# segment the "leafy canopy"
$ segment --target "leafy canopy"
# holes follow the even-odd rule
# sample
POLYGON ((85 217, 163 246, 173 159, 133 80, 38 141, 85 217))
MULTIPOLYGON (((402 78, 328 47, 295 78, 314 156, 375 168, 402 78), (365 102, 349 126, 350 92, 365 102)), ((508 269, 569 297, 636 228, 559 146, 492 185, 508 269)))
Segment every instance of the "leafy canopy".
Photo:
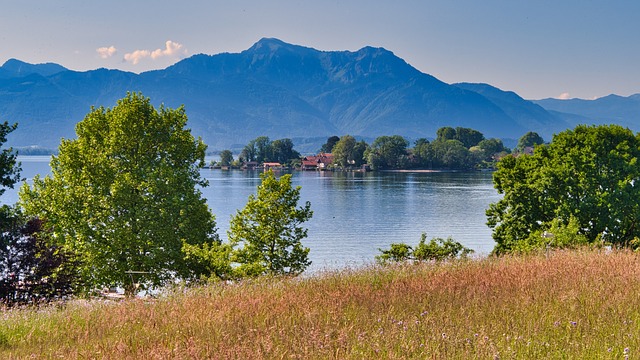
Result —
POLYGON ((497 244, 493 252, 502 253, 537 244, 567 246, 567 241, 551 242, 538 241, 531 237, 546 231, 550 233, 552 228, 565 234, 572 232, 576 234, 576 241, 591 243, 607 243, 616 246, 627 246, 640 236, 640 168, 638 161, 640 154, 640 138, 629 130, 616 125, 600 126, 581 126, 556 134, 549 145, 536 147, 533 155, 507 156, 498 163, 498 168, 494 175, 494 186, 504 197, 487 210, 488 224, 493 230, 493 237, 497 244))
MULTIPOLYGON (((17 161, 17 154, 11 147, 0 150, 0 196, 4 193, 6 187, 11 188, 20 180, 20 172, 21 170, 20 165, 17 161)), ((0 147, 7 142, 7 135, 17 128, 17 124, 9 125, 9 123, 5 121, 4 123, 0 123, 0 147)))
POLYGON ((76 127, 77 139, 61 141, 59 155, 53 157, 51 163, 52 175, 44 178, 35 177, 32 186, 25 184, 20 193, 20 203, 28 215, 44 218, 53 229, 53 239, 82 257, 84 279, 91 287, 122 286, 129 295, 134 291, 134 285, 127 271, 138 271, 135 281, 144 286, 159 286, 176 277, 190 280, 206 270, 187 260, 183 248, 184 244, 220 243, 215 231, 215 221, 198 187, 208 185, 200 176, 199 168, 203 165, 206 146, 186 129, 187 117, 183 107, 172 109, 161 106, 157 110, 143 94, 130 93, 112 108, 92 108, 90 112, 76 127))

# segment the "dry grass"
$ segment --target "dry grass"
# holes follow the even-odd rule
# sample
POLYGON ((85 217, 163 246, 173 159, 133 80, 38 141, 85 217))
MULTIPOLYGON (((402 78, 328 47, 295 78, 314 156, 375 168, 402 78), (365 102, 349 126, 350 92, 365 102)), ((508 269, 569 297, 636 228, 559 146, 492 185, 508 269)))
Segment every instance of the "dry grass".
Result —
POLYGON ((443 359, 543 358, 584 359, 640 357, 640 256, 630 252, 575 252, 557 252, 549 256, 513 257, 456 262, 438 265, 408 265, 329 273, 304 279, 284 280, 265 279, 236 285, 216 285, 166 297, 150 302, 136 300, 113 304, 96 302, 71 304, 62 309, 6 311, 0 331, 0 358, 19 358, 204 359, 319 358, 342 359, 388 358, 443 359))

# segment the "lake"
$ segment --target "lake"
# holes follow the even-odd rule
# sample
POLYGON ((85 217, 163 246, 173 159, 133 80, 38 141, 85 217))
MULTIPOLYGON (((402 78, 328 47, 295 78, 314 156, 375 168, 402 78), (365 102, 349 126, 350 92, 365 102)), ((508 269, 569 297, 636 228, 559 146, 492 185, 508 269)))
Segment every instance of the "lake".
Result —
MULTIPOLYGON (((498 201, 501 197, 493 187, 491 173, 484 172, 462 173, 386 173, 296 172, 291 176, 294 186, 301 186, 301 201, 310 201, 314 216, 306 225, 309 235, 302 243, 311 249, 309 256, 313 263, 308 271, 313 272, 322 269, 334 269, 371 263, 379 252, 378 248, 388 248, 392 242, 404 242, 412 246, 419 242, 421 233, 426 232, 428 239, 435 237, 451 237, 482 255, 488 254, 494 247, 490 229, 486 225, 485 211, 490 203, 498 201)), ((209 186, 201 190, 217 220, 220 237, 225 240, 231 216, 245 205, 249 195, 255 192, 260 181, 259 172, 201 169, 202 176, 209 181, 209 186)), ((47 175, 50 171, 48 156, 24 156, 19 158, 22 164, 22 176, 30 182, 35 174, 47 175)), ((8 189, 0 201, 11 204, 17 202, 17 189, 8 189)))

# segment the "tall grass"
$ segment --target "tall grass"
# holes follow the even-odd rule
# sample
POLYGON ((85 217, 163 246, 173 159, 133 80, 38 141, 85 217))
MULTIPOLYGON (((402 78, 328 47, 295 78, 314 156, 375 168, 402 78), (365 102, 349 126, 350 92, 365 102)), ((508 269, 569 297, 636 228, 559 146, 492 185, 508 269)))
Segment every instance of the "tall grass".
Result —
POLYGON ((76 302, 61 308, 4 311, 0 334, 0 358, 129 358, 133 359, 174 358, 196 359, 325 358, 341 359, 388 358, 442 359, 547 358, 582 359, 640 357, 640 256, 631 252, 574 251, 553 253, 547 256, 507 257, 436 264, 404 265, 347 270, 299 279, 264 279, 233 285, 218 284, 177 293, 153 301, 133 300, 120 303, 76 302))

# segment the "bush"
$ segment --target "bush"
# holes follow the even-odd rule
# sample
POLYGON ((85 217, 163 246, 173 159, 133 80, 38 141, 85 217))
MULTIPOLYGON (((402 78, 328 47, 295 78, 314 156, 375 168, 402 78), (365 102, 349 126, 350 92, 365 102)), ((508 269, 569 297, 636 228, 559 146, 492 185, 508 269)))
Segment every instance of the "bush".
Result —
POLYGON ((446 239, 438 238, 433 238, 427 243, 425 233, 422 233, 420 242, 415 248, 403 243, 392 243, 390 248, 386 250, 378 249, 383 253, 375 257, 377 262, 383 264, 390 262, 398 262, 411 260, 414 261, 442 261, 450 259, 454 259, 459 257, 464 258, 474 251, 465 247, 460 243, 454 240, 450 237, 446 239))
POLYGON ((420 242, 413 252, 413 255, 416 260, 423 261, 431 260, 440 261, 460 257, 464 258, 473 253, 473 250, 465 247, 460 243, 453 240, 450 236, 446 239, 438 238, 432 238, 429 243, 426 243, 426 234, 422 233, 420 242))
POLYGON ((79 282, 78 270, 79 261, 70 253, 59 247, 48 242, 48 232, 41 219, 31 219, 27 221, 15 210, 5 205, 0 210, 0 301, 6 306, 37 304, 65 298, 72 294, 78 288, 79 282))
MULTIPOLYGON (((583 234, 580 233, 580 226, 577 219, 572 215, 566 225, 559 219, 553 219, 547 227, 532 232, 526 240, 518 243, 514 246, 514 251, 522 253, 529 253, 535 251, 550 249, 573 249, 590 245, 588 238, 583 234)), ((596 242, 591 245, 603 244, 596 242)))

